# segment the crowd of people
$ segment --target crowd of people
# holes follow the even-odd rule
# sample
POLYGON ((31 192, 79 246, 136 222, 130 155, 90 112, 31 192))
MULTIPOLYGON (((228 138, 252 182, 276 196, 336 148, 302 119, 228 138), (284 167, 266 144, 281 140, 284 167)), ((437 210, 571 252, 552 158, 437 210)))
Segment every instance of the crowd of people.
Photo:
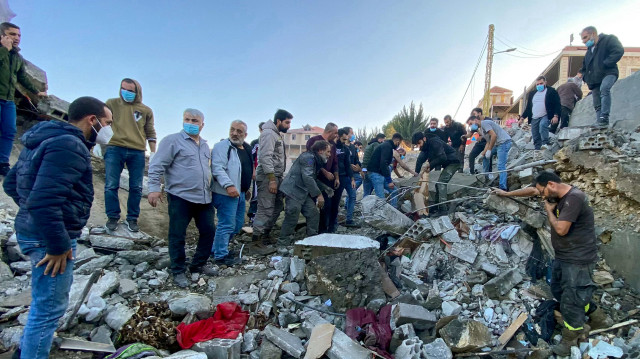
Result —
MULTIPOLYGON (((19 51, 20 31, 15 24, 1 23, 0 57, 0 175, 6 176, 2 188, 19 206, 15 227, 20 248, 32 261, 32 303, 18 354, 22 358, 47 358, 58 320, 65 312, 73 276, 76 242, 89 217, 94 193, 90 150, 97 144, 104 146, 106 229, 114 232, 122 224, 118 191, 123 168, 129 170, 129 189, 124 227, 137 233, 147 146, 150 151, 148 172, 149 204, 154 207, 164 200, 163 185, 168 207, 170 268, 175 285, 183 288, 191 285, 187 270, 213 276, 216 271, 209 264, 210 256, 217 265, 233 266, 239 263, 238 255, 229 249, 229 242, 244 226, 247 200, 253 233, 249 250, 262 255, 283 251, 291 244, 300 213, 306 218, 306 235, 336 232, 342 195, 346 192, 344 227, 360 226, 354 215, 357 190, 363 186, 363 196, 373 194, 397 206, 397 189, 391 177, 392 172, 401 177, 398 167, 416 177, 435 169, 442 169, 436 188, 434 215, 446 214, 447 182, 463 167, 466 139, 474 136, 477 140, 468 157, 469 170, 474 174, 476 158, 481 155, 485 175, 492 176, 492 158, 497 157, 500 195, 508 195, 506 165, 511 139, 506 131, 476 108, 466 122, 467 127, 447 115, 441 129, 438 119, 431 118, 427 130, 415 133, 407 140, 397 132, 388 139, 384 134, 377 134, 366 146, 355 140, 353 129, 328 122, 322 134, 308 139, 305 150, 287 171, 286 146, 283 135, 290 127, 294 115, 285 110, 277 110, 272 120, 261 123, 259 140, 247 144, 248 125, 239 119, 230 123, 229 137, 211 146, 200 134, 205 124, 205 115, 197 109, 185 109, 180 123, 176 121, 177 132, 157 141, 152 110, 142 102, 142 87, 137 81, 127 78, 121 80, 118 97, 103 102, 93 97, 81 97, 69 104, 68 122, 54 121, 42 122, 27 131, 22 139, 24 146, 17 163, 11 169, 9 158, 16 131, 15 87, 18 83, 39 96, 46 96, 28 81, 19 51), (187 262, 185 251, 186 230, 193 219, 200 235, 193 258, 187 262), (414 170, 405 164, 406 147, 417 147, 419 154, 414 170), (279 237, 275 240, 272 230, 282 210, 285 214, 279 237)), ((618 76, 616 63, 624 51, 614 35, 598 35, 595 28, 587 27, 580 36, 589 49, 578 76, 556 90, 547 86, 545 77, 539 77, 522 117, 530 120, 536 150, 548 145, 549 124, 567 125, 570 113, 579 95, 580 80, 584 80, 593 92, 598 125, 608 125, 611 100, 610 90, 618 76)), ((588 223, 580 228, 591 242, 593 214, 585 207, 580 210, 560 208, 570 198, 584 202, 583 194, 553 176, 536 179, 535 191, 526 194, 561 199, 557 206, 547 206, 556 250, 561 247, 560 265, 554 268, 555 294, 562 298, 567 331, 562 337, 570 344, 583 328, 584 314, 603 315, 589 302, 593 291, 571 292, 567 289, 578 278, 584 279, 594 260, 592 242, 586 243, 570 230, 580 217, 588 223), (563 244, 562 239, 571 234, 582 256, 577 261, 573 252, 563 244), (570 294, 581 301, 566 299, 570 294)))

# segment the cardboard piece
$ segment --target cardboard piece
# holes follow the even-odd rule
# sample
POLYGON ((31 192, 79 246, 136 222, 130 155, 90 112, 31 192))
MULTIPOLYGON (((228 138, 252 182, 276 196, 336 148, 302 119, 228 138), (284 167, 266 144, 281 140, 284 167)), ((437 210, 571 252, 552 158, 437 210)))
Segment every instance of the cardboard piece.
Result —
POLYGON ((327 324, 321 324, 313 328, 309 341, 307 350, 304 359, 319 359, 331 348, 332 344, 332 338, 334 333, 335 327, 334 325, 326 323, 327 324))

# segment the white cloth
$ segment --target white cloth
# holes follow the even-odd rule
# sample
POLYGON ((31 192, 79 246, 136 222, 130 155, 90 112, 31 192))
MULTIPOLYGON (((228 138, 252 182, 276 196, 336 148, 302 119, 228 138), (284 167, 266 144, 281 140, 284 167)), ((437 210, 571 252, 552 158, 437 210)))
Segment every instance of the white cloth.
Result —
POLYGON ((546 86, 543 91, 537 91, 534 95, 532 101, 532 113, 533 119, 537 119, 546 116, 547 112, 545 104, 545 101, 547 90, 546 86))

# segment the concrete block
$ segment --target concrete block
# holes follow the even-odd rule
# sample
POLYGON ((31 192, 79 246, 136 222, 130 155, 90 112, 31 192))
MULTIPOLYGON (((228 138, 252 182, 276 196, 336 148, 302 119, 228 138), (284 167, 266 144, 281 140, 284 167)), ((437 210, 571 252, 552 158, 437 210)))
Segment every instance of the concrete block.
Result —
POLYGON ((445 316, 449 316, 456 315, 460 314, 462 310, 462 306, 452 301, 446 301, 442 303, 442 314, 445 316))
POLYGON ((398 210, 389 204, 384 200, 372 195, 370 195, 363 198, 361 202, 365 222, 378 229, 399 235, 403 234, 411 227, 414 222, 398 210))
POLYGON ((400 239, 401 240, 405 238, 409 238, 416 241, 424 241, 432 237, 432 228, 430 219, 423 218, 418 220, 404 233, 400 239))
POLYGON ((481 263, 480 264, 480 269, 489 274, 493 276, 495 276, 498 274, 499 270, 499 268, 495 265, 486 261, 485 261, 481 263))
MULTIPOLYGON (((372 352, 354 341, 342 331, 336 328, 332 338, 332 347, 324 354, 330 359, 343 359, 347 358, 352 359, 368 359, 372 357, 372 352)), ((330 323, 314 312, 303 322, 303 327, 312 328, 318 325, 328 323, 330 323)), ((308 334, 310 336, 310 330, 308 334)))
POLYGON ((513 268, 493 278, 484 284, 484 290, 489 298, 498 299, 507 295, 512 288, 513 288, 523 280, 522 276, 517 268, 513 268))
POLYGON ((473 264, 478 254, 473 244, 468 242, 457 242, 459 243, 454 243, 451 247, 447 246, 445 248, 445 252, 449 253, 454 256, 469 263, 473 264))
POLYGON ((193 351, 205 353, 208 359, 240 359, 242 340, 236 339, 220 339, 216 338, 205 342, 200 342, 193 345, 192 349, 193 351))
POLYGON ((412 289, 425 289, 426 285, 422 280, 415 276, 404 273, 400 274, 400 279, 404 285, 412 289))
POLYGON ((291 280, 296 281, 300 281, 304 279, 304 273, 306 265, 306 261, 303 259, 296 256, 295 256, 291 259, 290 268, 290 272, 291 280))
POLYGON ((300 358, 305 351, 305 350, 300 339, 296 336, 283 330, 277 328, 271 325, 269 325, 264 329, 263 333, 268 340, 272 342, 281 349, 290 355, 296 358, 300 358))
POLYGON ((450 216, 442 216, 432 221, 431 220, 432 232, 433 236, 437 236, 454 229, 454 227, 449 217, 450 216))
POLYGON ((397 358, 410 359, 421 359, 421 350, 423 343, 419 338, 415 337, 408 339, 404 340, 400 346, 396 350, 393 356, 397 358))
POLYGON ((392 311, 392 323, 397 327, 404 324, 410 323, 418 330, 424 330, 432 328, 437 321, 436 315, 421 306, 402 303, 394 304, 392 311))
POLYGON ((423 271, 427 268, 430 259, 433 252, 433 248, 434 244, 432 243, 422 243, 418 248, 412 256, 410 266, 410 270, 415 273, 419 273, 423 271))
POLYGON ((164 358, 166 359, 208 359, 207 355, 204 353, 196 352, 192 350, 184 350, 177 352, 167 357, 164 358))
POLYGON ((120 237, 101 235, 91 235, 90 242, 93 247, 98 247, 110 249, 115 250, 131 250, 134 246, 134 241, 130 239, 120 237))
POLYGON ((392 336, 389 348, 389 352, 393 353, 401 345, 403 341, 407 339, 416 337, 416 334, 412 324, 408 323, 400 326, 395 329, 392 336))
POLYGON ((601 134, 585 135, 579 138, 578 143, 578 150, 590 150, 608 148, 616 147, 614 143, 606 134, 600 133, 601 134))
POLYGON ((440 335, 446 344, 452 351, 456 353, 476 351, 491 344, 491 335, 488 328, 483 324, 477 321, 454 319, 445 326, 439 331, 440 335))
POLYGON ((460 242, 461 240, 457 231, 458 230, 453 229, 446 232, 441 235, 442 239, 448 243, 453 243, 460 242))
POLYGON ((52 118, 64 121, 68 121, 68 110, 70 103, 55 96, 50 95, 39 100, 37 106, 38 111, 52 118))
POLYGON ((423 345, 422 350, 422 357, 425 359, 452 359, 453 355, 451 350, 446 344, 442 338, 437 338, 436 340, 430 343, 423 345))
POLYGON ((367 237, 361 236, 324 233, 295 242, 294 247, 294 254, 300 258, 306 260, 310 260, 317 257, 342 253, 352 251, 366 249, 370 248, 379 249, 380 243, 367 237))

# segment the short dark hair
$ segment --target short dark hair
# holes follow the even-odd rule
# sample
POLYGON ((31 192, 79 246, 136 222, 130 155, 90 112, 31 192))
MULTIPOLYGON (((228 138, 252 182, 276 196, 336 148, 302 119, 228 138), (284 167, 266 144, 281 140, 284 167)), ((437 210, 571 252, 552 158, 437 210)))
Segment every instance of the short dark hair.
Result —
POLYGON ((597 29, 593 26, 587 26, 580 32, 587 32, 591 34, 597 33, 597 29))
POLYGON ((68 112, 69 122, 72 123, 76 123, 78 122, 87 116, 94 115, 97 117, 105 117, 106 113, 105 109, 107 105, 94 97, 86 96, 85 97, 81 97, 75 100, 70 104, 68 112))
POLYGON ((263 128, 263 124, 264 126, 265 122, 260 122, 258 126, 259 128, 259 130, 262 130, 263 128))
POLYGON ((328 132, 333 130, 333 129, 338 127, 335 123, 331 122, 328 122, 324 129, 324 132, 328 132))
POLYGON ((375 138, 378 139, 385 139, 386 137, 387 136, 383 133, 378 133, 375 138))
POLYGON ((347 128, 342 128, 338 130, 338 136, 340 137, 344 135, 348 135, 349 134, 349 130, 348 132, 347 128))
POLYGON ((4 22, 0 24, 0 32, 3 36, 5 33, 5 31, 11 28, 19 29, 21 28, 12 23, 8 22, 4 22))
POLYGON ((482 108, 477 107, 473 109, 472 112, 476 112, 480 114, 481 116, 483 113, 483 112, 482 108))
POLYGON ((319 140, 321 141, 316 141, 311 147, 311 151, 315 153, 317 153, 320 151, 325 150, 329 147, 329 143, 323 140, 319 140))
POLYGON ((355 141, 354 144, 356 146, 363 146, 363 143, 360 141, 355 141))
POLYGON ((553 172, 547 171, 541 171, 535 179, 535 183, 540 185, 543 186, 547 186, 548 182, 562 183, 562 182, 559 176, 553 172))
POLYGON ((394 133, 392 137, 392 140, 396 140, 397 139, 401 141, 403 140, 403 139, 402 135, 398 133, 394 133))
POLYGON ((476 116, 470 116, 467 120, 466 122, 468 123, 470 121, 478 119, 478 117, 476 116))
POLYGON ((436 121, 434 122, 439 123, 439 119, 434 117, 433 117, 429 119, 429 123, 430 122, 436 121))
POLYGON ((449 115, 445 115, 444 118, 444 120, 448 120, 447 119, 451 120, 453 118, 449 115))
POLYGON ((277 123, 278 120, 282 121, 293 118, 293 115, 287 111, 282 109, 278 109, 274 115, 273 123, 277 123))
POLYGON ((537 77, 536 80, 536 81, 541 80, 546 81, 546 77, 542 75, 541 75, 537 77))
POLYGON ((135 87, 137 92, 138 88, 137 87, 136 81, 130 78, 124 78, 121 82, 121 83, 124 82, 131 84, 133 84, 135 87))
POLYGON ((422 132, 417 132, 412 135, 412 143, 413 145, 417 145, 419 141, 424 139, 425 137, 424 133, 422 132))
POLYGON ((349 127, 347 126, 342 128, 344 129, 348 132, 352 131, 352 127, 349 127))

